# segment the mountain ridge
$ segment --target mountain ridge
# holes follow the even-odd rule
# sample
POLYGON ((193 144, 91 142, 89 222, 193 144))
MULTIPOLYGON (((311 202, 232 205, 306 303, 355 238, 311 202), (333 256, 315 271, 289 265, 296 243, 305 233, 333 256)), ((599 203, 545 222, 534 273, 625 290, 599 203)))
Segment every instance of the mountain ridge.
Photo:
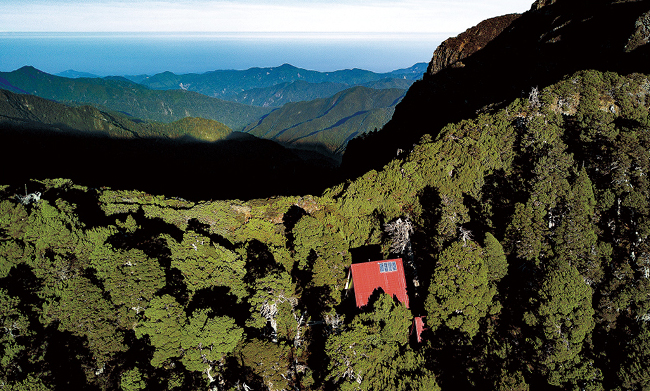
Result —
POLYGON ((75 131, 91 134, 104 135, 114 138, 162 138, 179 139, 185 137, 191 137, 198 141, 216 141, 225 138, 232 133, 231 129, 217 121, 199 118, 186 117, 170 123, 145 122, 132 119, 121 113, 103 111, 93 106, 69 106, 30 94, 19 94, 6 90, 0 89, 0 125, 34 129, 47 129, 57 132, 75 131))
POLYGON ((19 184, 34 178, 61 176, 95 187, 106 186, 124 189, 139 188, 151 192, 166 192, 175 186, 174 195, 197 200, 208 198, 238 198, 250 194, 263 197, 300 191, 320 191, 334 179, 333 169, 339 164, 331 155, 317 144, 303 150, 297 150, 271 140, 262 139, 246 133, 234 132, 223 124, 207 119, 186 117, 170 123, 145 122, 134 120, 122 114, 102 111, 92 106, 70 106, 28 94, 17 94, 0 88, 0 160, 6 169, 0 175, 3 184, 19 184), (203 185, 206 176, 217 182, 234 183, 248 177, 246 184, 220 187, 203 185), (304 178, 310 173, 317 173, 318 181, 304 178))
MULTIPOLYGON (((317 85, 322 85, 329 82, 327 90, 316 94, 312 92, 310 96, 314 98, 323 98, 350 87, 358 85, 371 85, 382 80, 390 80, 399 81, 410 86, 412 82, 422 77, 427 67, 426 63, 418 63, 408 68, 404 68, 385 73, 377 73, 357 68, 323 72, 304 69, 288 64, 284 64, 277 67, 255 67, 244 70, 218 70, 197 74, 176 74, 168 71, 147 77, 135 76, 131 80, 153 89, 183 89, 197 92, 222 99, 243 102, 242 96, 253 90, 258 90, 272 88, 281 84, 303 81, 309 83, 315 90, 317 85)), ((270 102, 261 98, 259 105, 276 105, 270 102)), ((299 96, 290 101, 308 100, 303 96, 299 96)))
POLYGON ((170 122, 186 117, 199 117, 218 121, 233 129, 239 129, 260 116, 270 112, 270 109, 245 105, 213 98, 194 92, 178 90, 170 91, 157 91, 122 78, 117 79, 83 78, 71 79, 48 74, 30 66, 25 66, 11 72, 0 72, 0 81, 11 91, 31 94, 59 102, 74 105, 92 104, 102 109, 122 112, 137 118, 162 122, 170 122))
MULTIPOLYGON (((420 81, 414 83, 396 109, 392 119, 380 131, 366 137, 349 140, 342 164, 350 177, 355 177, 369 170, 380 168, 394 157, 397 150, 408 151, 426 132, 434 135, 448 123, 472 118, 500 107, 508 101, 528 95, 531 91, 560 81, 565 75, 584 69, 612 71, 624 74, 650 71, 650 47, 646 44, 632 50, 626 50, 626 45, 639 29, 636 25, 648 11, 643 2, 629 1, 625 2, 603 1, 588 3, 557 0, 553 2, 543 2, 517 17, 511 17, 510 23, 497 35, 487 32, 493 38, 486 43, 480 33, 471 34, 472 27, 465 34, 466 38, 482 40, 475 45, 480 48, 462 59, 463 67, 439 67, 437 63, 445 64, 443 52, 434 53, 429 70, 420 81), (365 157, 372 150, 372 160, 365 157)), ((460 38, 454 37, 439 46, 444 48, 460 38)), ((492 21, 505 20, 500 16, 492 21)))
MULTIPOLYGON (((278 141, 297 147, 314 143, 324 146, 330 153, 339 154, 344 150, 348 140, 355 135, 369 132, 381 127, 390 119, 395 104, 403 95, 406 90, 386 87, 404 86, 399 79, 381 79, 370 82, 371 87, 361 86, 351 87, 341 84, 326 83, 315 85, 303 80, 259 90, 248 91, 243 97, 249 100, 242 103, 230 102, 208 97, 197 92, 178 90, 154 90, 120 77, 68 79, 48 74, 29 65, 12 72, 0 75, 0 85, 18 93, 29 93, 51 100, 75 106, 92 105, 103 111, 118 112, 135 119, 160 122, 174 122, 186 117, 198 117, 217 121, 236 131, 242 130, 246 132, 263 122, 262 129, 272 120, 282 122, 285 129, 292 128, 292 138, 279 138, 278 141), (266 99, 269 94, 276 103, 283 103, 281 107, 259 107, 245 104, 257 99, 266 99), (329 116, 313 121, 320 112, 319 108, 326 99, 330 102, 329 116), (293 113, 295 107, 300 107, 303 114, 297 118, 293 113), (314 93, 310 100, 302 101, 305 95, 314 93), (306 113, 312 113, 315 118, 305 118, 306 113), (381 84, 381 89, 371 88, 377 83, 381 84), (340 101, 335 96, 346 96, 340 101), (390 96, 389 102, 385 102, 385 96, 390 96), (333 105, 341 104, 335 111, 333 105), (293 117, 299 122, 291 122, 293 117)), ((261 137, 268 132, 256 133, 261 137)))
POLYGON ((347 141, 359 134, 363 134, 373 130, 379 128, 389 120, 392 115, 395 106, 402 98, 406 91, 401 89, 386 89, 378 91, 362 86, 356 86, 337 93, 331 97, 318 99, 306 102, 289 103, 261 118, 258 122, 250 124, 242 130, 257 136, 271 139, 297 146, 306 143, 324 145, 331 153, 340 154, 345 148, 347 141))

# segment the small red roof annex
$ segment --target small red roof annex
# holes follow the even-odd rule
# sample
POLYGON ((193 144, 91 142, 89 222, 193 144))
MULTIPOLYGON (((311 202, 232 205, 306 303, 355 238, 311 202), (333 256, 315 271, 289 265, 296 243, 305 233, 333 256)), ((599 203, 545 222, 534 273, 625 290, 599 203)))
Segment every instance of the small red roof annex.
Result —
POLYGON ((423 331, 427 329, 424 323, 424 318, 425 317, 421 316, 419 317, 415 317, 414 320, 414 326, 415 326, 413 331, 416 333, 417 340, 418 344, 422 342, 422 336, 421 336, 423 331))
POLYGON ((409 307, 409 300, 407 295, 404 271, 402 259, 397 259, 360 263, 351 265, 351 270, 354 287, 356 303, 358 308, 365 306, 375 289, 382 288, 385 293, 391 296, 396 296, 399 301, 409 307))

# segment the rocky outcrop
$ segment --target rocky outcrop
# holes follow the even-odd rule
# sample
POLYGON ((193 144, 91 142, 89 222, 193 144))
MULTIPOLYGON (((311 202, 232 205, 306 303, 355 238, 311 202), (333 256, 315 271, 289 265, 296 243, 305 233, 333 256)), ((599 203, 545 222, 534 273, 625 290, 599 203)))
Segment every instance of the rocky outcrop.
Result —
POLYGON ((630 37, 625 47, 625 52, 630 52, 650 42, 650 11, 649 11, 639 17, 635 23, 636 30, 634 32, 630 37))
POLYGON ((473 54, 484 47, 491 41, 500 34, 515 20, 519 18, 520 14, 510 14, 488 19, 469 29, 457 36, 446 40, 436 48, 426 73, 432 75, 438 73, 441 69, 464 67, 465 65, 461 60, 473 54))
POLYGON ((548 5, 553 4, 558 0, 538 0, 534 2, 531 7, 531 10, 537 10, 548 5))

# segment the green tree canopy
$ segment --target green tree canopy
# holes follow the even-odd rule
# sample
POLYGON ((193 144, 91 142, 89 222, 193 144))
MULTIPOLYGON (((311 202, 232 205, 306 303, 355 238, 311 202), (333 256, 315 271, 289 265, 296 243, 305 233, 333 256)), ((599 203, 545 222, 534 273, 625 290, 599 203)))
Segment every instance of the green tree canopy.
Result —
POLYGON ((8 381, 8 377, 14 374, 21 372, 18 361, 25 353, 26 348, 25 344, 29 342, 28 338, 35 333, 30 328, 29 318, 19 309, 19 299, 15 297, 10 296, 6 290, 0 288, 0 373, 0 381, 8 381))
POLYGON ((169 295, 154 297, 145 311, 143 320, 139 323, 135 329, 136 336, 140 338, 148 334, 151 345, 155 348, 151 363, 154 367, 161 367, 166 362, 177 358, 181 356, 180 343, 182 336, 182 327, 187 323, 186 315, 182 306, 177 302, 175 298, 169 295))
POLYGON ((139 249, 131 249, 106 253, 107 257, 94 257, 92 265, 96 268, 98 277, 102 279, 105 291, 109 293, 113 303, 120 308, 120 324, 125 328, 132 328, 138 321, 137 315, 145 310, 156 292, 165 285, 165 275, 157 259, 148 256, 139 249))
POLYGON ((342 390, 438 390, 435 377, 423 367, 423 358, 409 347, 408 343, 412 316, 409 310, 401 303, 396 304, 390 296, 382 293, 368 313, 359 314, 342 331, 331 334, 326 341, 325 350, 330 360, 327 379, 335 384, 342 390))
POLYGON ((478 332, 480 319, 486 315, 491 304, 496 288, 488 283, 488 268, 483 260, 483 252, 481 248, 470 240, 465 243, 454 242, 440 254, 429 289, 429 293, 425 303, 425 308, 428 315, 427 320, 430 327, 434 330, 443 325, 452 329, 459 329, 472 337, 478 332))
POLYGON ((224 316, 211 318, 208 315, 209 310, 196 310, 189 319, 189 321, 183 328, 180 343, 183 354, 181 361, 188 370, 200 372, 204 370, 209 377, 210 372, 216 363, 221 360, 227 354, 234 350, 243 335, 243 329, 237 326, 232 318, 224 316))
POLYGON ((151 364, 156 367, 178 360, 190 371, 203 372, 211 379, 211 371, 216 363, 233 350, 243 335, 243 330, 235 324, 234 320, 228 317, 209 317, 207 309, 196 310, 188 320, 183 307, 170 295, 164 295, 153 299, 144 314, 144 319, 136 328, 136 336, 140 338, 147 334, 155 349, 151 364))
POLYGON ((117 326, 117 314, 112 303, 104 297, 102 290, 91 282, 87 277, 78 276, 64 281, 59 287, 57 297, 46 301, 43 305, 43 316, 47 323, 58 321, 58 329, 68 331, 75 335, 86 338, 88 347, 96 361, 97 368, 101 368, 104 364, 112 359, 116 353, 127 350, 122 332, 117 326))
POLYGON ((586 338, 594 327, 594 310, 592 306, 592 290, 586 283, 575 267, 565 262, 556 262, 545 278, 538 293, 538 297, 534 299, 535 310, 524 315, 525 321, 530 325, 535 327, 538 333, 536 338, 532 340, 536 354, 543 367, 542 372, 546 373, 550 383, 557 386, 568 383, 578 384, 587 380, 596 380, 600 377, 599 371, 589 364, 589 359, 580 356, 586 338))
POLYGON ((491 281, 497 281, 503 278, 508 273, 508 263, 502 246, 498 240, 489 232, 485 235, 484 246, 484 258, 488 273, 488 279, 491 281))
POLYGON ((217 286, 225 286, 231 288, 231 293, 240 299, 247 294, 246 288, 242 281, 246 273, 245 262, 239 255, 214 242, 209 238, 193 231, 184 232, 182 243, 178 243, 172 238, 168 236, 167 241, 172 253, 172 267, 179 269, 184 276, 184 280, 189 290, 193 293, 201 289, 217 286))

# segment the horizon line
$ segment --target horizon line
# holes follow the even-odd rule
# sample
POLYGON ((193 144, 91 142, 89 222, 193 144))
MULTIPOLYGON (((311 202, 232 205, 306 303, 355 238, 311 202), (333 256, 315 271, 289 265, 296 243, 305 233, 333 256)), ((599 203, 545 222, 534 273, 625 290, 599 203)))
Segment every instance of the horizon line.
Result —
POLYGON ((108 33, 123 34, 135 33, 140 34, 154 34, 158 33, 169 34, 348 34, 395 35, 425 35, 446 34, 453 33, 458 34, 458 31, 432 31, 428 32, 418 31, 197 31, 187 30, 183 31, 167 30, 122 30, 118 31, 114 30, 98 31, 47 31, 25 30, 26 31, 4 30, 0 29, 0 33, 5 34, 21 34, 25 33, 36 34, 106 34, 108 33))

